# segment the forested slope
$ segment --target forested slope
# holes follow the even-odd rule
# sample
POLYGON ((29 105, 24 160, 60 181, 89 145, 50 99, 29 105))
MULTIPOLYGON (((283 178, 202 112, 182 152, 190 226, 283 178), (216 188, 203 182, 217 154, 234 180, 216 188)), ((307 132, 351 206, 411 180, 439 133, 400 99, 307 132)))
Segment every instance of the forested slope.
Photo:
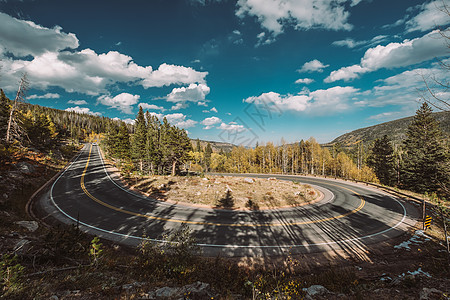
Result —
MULTIPOLYGON (((400 144, 405 138, 407 129, 413 120, 413 116, 404 118, 364 128, 358 129, 342 135, 334 139, 330 144, 340 143, 344 146, 348 146, 354 144, 359 141, 366 143, 370 143, 377 139, 382 138, 385 134, 395 144, 400 144)), ((437 112, 432 115, 440 124, 440 128, 448 137, 450 134, 450 112, 437 112)))

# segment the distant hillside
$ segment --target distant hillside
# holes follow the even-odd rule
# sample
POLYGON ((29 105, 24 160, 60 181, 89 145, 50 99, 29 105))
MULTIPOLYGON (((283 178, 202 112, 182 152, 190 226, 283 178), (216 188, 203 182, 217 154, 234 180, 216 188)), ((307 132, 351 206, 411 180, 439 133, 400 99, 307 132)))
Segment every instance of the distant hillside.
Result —
MULTIPOLYGON (((407 128, 412 121, 414 117, 408 117, 360 129, 358 129, 340 136, 335 139, 329 144, 340 143, 345 146, 349 146, 361 140, 365 143, 371 142, 386 135, 395 143, 397 144, 404 140, 407 128)), ((450 137, 450 112, 438 112, 433 114, 434 118, 440 123, 441 128, 446 135, 450 137)))
MULTIPOLYGON (((204 150, 207 145, 208 142, 210 143, 212 148, 213 152, 220 152, 220 150, 223 150, 223 152, 231 152, 232 149, 235 145, 228 143, 223 142, 209 141, 200 140, 200 144, 203 150, 204 150)), ((195 139, 193 139, 191 140, 194 151, 197 149, 197 140, 195 139)))

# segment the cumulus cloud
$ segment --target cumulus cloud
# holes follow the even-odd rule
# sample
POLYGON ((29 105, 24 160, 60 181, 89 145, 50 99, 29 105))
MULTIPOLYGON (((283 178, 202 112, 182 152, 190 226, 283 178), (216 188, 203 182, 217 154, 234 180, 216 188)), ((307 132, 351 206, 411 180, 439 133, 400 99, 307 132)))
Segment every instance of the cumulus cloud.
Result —
POLYGON ((358 89, 349 86, 345 87, 336 86, 325 90, 305 91, 298 95, 283 95, 273 92, 264 93, 259 96, 244 99, 244 102, 251 103, 258 105, 263 106, 267 109, 282 111, 301 112, 309 112, 317 114, 332 113, 346 110, 350 107, 349 102, 358 91, 358 89))
POLYGON ((450 23, 450 19, 445 11, 445 5, 444 1, 440 0, 436 0, 428 3, 423 3, 420 7, 420 13, 406 22, 406 28, 408 32, 417 31, 422 31, 422 32, 438 28, 438 27, 446 25, 450 23))
POLYGON ((382 68, 388 68, 403 67, 427 61, 436 57, 448 56, 448 49, 437 31, 433 31, 421 37, 410 40, 406 40, 400 43, 390 43, 385 46, 379 45, 373 48, 368 49, 361 60, 360 64, 342 68, 338 70, 331 72, 329 76, 323 81, 327 82, 333 82, 339 80, 349 80, 358 78, 360 74, 375 71, 382 68))
POLYGON ((378 80, 378 85, 373 88, 372 93, 372 100, 363 103, 368 106, 381 107, 388 105, 396 105, 411 109, 409 112, 413 112, 417 100, 422 97, 422 92, 424 97, 429 96, 424 83, 425 79, 432 90, 442 99, 450 99, 450 93, 436 82, 434 79, 436 78, 441 82, 450 82, 450 75, 447 70, 440 68, 442 67, 436 62, 431 68, 417 68, 412 70, 408 70, 382 80, 378 80))
POLYGON ((88 114, 92 115, 99 116, 102 114, 98 112, 92 112, 89 108, 85 107, 81 107, 77 106, 75 107, 71 107, 64 110, 67 111, 72 111, 77 113, 88 114))
POLYGON ((211 89, 205 84, 190 84, 188 87, 174 88, 171 93, 167 95, 167 101, 176 103, 195 102, 202 102, 206 99, 206 95, 208 95, 211 89))
POLYGON ((119 83, 126 83, 140 85, 146 88, 168 86, 173 84, 182 85, 194 83, 205 83, 205 78, 208 72, 200 72, 188 67, 166 64, 162 64, 155 70, 150 66, 141 66, 135 63, 131 57, 115 51, 99 54, 91 49, 65 51, 68 49, 76 49, 79 45, 77 37, 71 33, 67 34, 62 32, 62 28, 56 27, 51 29, 40 26, 31 21, 19 20, 0 12, 0 66, 2 70, 2 87, 7 91, 14 91, 18 81, 23 73, 27 73, 30 83, 30 87, 43 90, 53 86, 60 87, 69 92, 77 92, 89 95, 95 95, 105 94, 109 86, 119 83), (25 59, 24 56, 32 56, 25 59))
POLYGON ((202 125, 206 125, 205 126, 203 129, 207 130, 212 128, 214 124, 215 125, 223 121, 219 118, 214 116, 213 117, 205 118, 201 123, 202 125))
POLYGON ((302 78, 304 79, 299 79, 294 82, 297 84, 309 84, 313 82, 314 82, 314 80, 310 78, 302 78))
POLYGON ((60 95, 55 93, 47 93, 43 95, 31 95, 26 98, 30 99, 55 99, 60 98, 60 95))
POLYGON ((185 115, 181 113, 174 113, 172 114, 168 114, 162 117, 166 117, 167 121, 171 124, 183 129, 193 127, 199 122, 190 119, 186 119, 186 115, 185 115))
POLYGON ((209 110, 212 112, 218 113, 218 110, 214 107, 209 110))
POLYGON ((98 102, 102 104, 119 110, 127 114, 132 114, 132 106, 136 104, 140 98, 140 96, 138 95, 134 95, 127 93, 122 93, 114 97, 112 97, 108 95, 103 95, 98 98, 98 102))
POLYGON ((188 67, 167 64, 163 63, 165 64, 160 65, 158 69, 153 71, 150 75, 145 78, 141 83, 145 88, 153 87, 157 87, 168 86, 174 84, 183 85, 181 84, 201 83, 205 83, 205 78, 208 72, 200 72, 188 67))
POLYGON ((238 0, 236 15, 241 18, 247 16, 256 17, 261 26, 275 36, 283 32, 286 26, 292 26, 298 30, 307 30, 315 28, 321 28, 331 30, 350 30, 354 27, 348 21, 349 13, 345 9, 345 4, 349 2, 351 6, 359 3, 359 0, 348 1, 344 0, 251 0, 238 0))
POLYGON ((143 78, 149 77, 152 72, 152 67, 142 67, 133 62, 131 57, 120 53, 116 51, 109 51, 108 53, 98 54, 94 51, 90 49, 86 49, 74 53, 66 51, 61 52, 58 56, 59 60, 75 68, 88 76, 108 79, 112 81, 126 82, 133 81, 143 78))
POLYGON ((234 132, 238 133, 246 131, 246 127, 245 129, 244 125, 238 124, 235 122, 231 122, 228 124, 222 122, 220 126, 216 128, 218 129, 230 132, 234 132))
POLYGON ((85 105, 88 103, 84 100, 69 100, 68 103, 78 105, 85 105))
POLYGON ((143 110, 156 110, 165 111, 165 108, 161 106, 158 106, 153 104, 143 103, 139 103, 138 108, 139 106, 143 108, 143 110))
POLYGON ((182 102, 179 102, 177 103, 170 108, 170 110, 178 110, 182 109, 187 108, 188 105, 186 103, 182 102))
POLYGON ((300 73, 309 72, 323 72, 323 69, 329 66, 330 65, 324 65, 323 63, 316 59, 313 60, 308 62, 306 62, 300 69, 296 70, 300 73))
POLYGON ((53 52, 66 49, 67 48, 75 49, 79 46, 79 42, 75 34, 62 32, 62 28, 57 26, 53 28, 45 28, 31 21, 19 20, 4 13, 0 12, 0 47, 16 56, 24 56, 31 55, 33 56, 40 55, 46 52, 53 52))

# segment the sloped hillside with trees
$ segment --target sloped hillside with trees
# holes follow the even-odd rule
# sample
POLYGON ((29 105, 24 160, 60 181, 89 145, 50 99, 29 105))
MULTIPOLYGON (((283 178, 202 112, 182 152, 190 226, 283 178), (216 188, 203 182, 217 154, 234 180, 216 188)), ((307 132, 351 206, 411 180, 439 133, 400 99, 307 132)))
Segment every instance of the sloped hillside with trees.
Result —
MULTIPOLYGON (((413 120, 414 116, 409 117, 387 122, 364 128, 358 129, 342 135, 336 138, 328 144, 334 144, 339 143, 344 146, 349 146, 361 141, 365 143, 371 143, 377 139, 381 138, 385 135, 395 144, 400 144, 406 137, 406 132, 409 125, 413 120)), ((434 118, 438 121, 440 128, 447 137, 450 136, 450 113, 448 110, 443 112, 437 112, 432 114, 434 118)))

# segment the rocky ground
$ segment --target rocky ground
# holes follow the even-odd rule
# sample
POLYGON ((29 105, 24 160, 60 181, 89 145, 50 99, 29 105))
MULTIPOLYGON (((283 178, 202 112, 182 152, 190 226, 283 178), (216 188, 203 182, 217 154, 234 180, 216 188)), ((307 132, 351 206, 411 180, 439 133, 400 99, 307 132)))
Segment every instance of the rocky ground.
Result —
MULTIPOLYGON (((301 256, 271 257, 226 259, 220 258, 207 259, 197 256, 197 249, 193 243, 178 243, 172 247, 150 244, 144 244, 137 248, 130 248, 102 240, 98 241, 79 231, 76 227, 60 225, 50 218, 38 222, 30 217, 25 210, 28 199, 41 185, 54 176, 66 158, 60 153, 45 154, 27 150, 0 167, 0 298, 9 299, 268 299, 450 299, 450 275, 449 258, 442 241, 442 231, 437 220, 426 232, 419 231, 419 227, 411 230, 409 234, 394 240, 359 251, 347 251, 301 256)), ((181 236, 190 234, 186 230, 181 236)))

